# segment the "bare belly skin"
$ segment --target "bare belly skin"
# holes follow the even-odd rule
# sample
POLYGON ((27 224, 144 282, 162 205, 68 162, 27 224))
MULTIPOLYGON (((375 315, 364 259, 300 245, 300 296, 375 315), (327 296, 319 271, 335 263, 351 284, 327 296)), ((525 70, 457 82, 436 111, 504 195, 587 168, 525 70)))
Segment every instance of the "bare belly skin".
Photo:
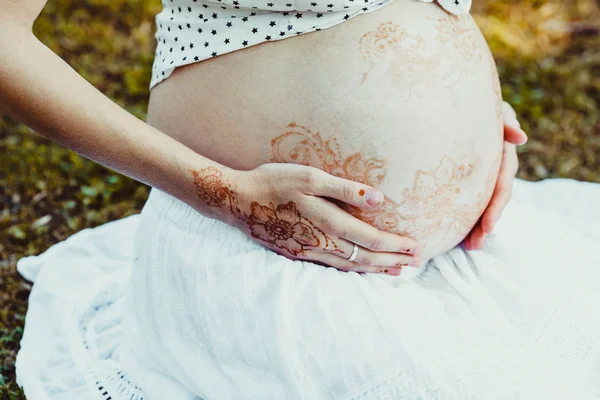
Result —
POLYGON ((409 0, 397 0, 383 8, 328 29, 280 41, 265 43, 177 69, 170 78, 156 86, 151 93, 148 122, 203 155, 232 168, 248 170, 269 162, 300 163, 313 166, 333 174, 379 187, 386 195, 386 203, 376 211, 348 210, 380 229, 413 237, 424 246, 423 260, 450 249, 461 241, 477 221, 490 199, 500 164, 502 148, 501 94, 495 65, 486 42, 470 16, 454 17, 435 5, 409 0))

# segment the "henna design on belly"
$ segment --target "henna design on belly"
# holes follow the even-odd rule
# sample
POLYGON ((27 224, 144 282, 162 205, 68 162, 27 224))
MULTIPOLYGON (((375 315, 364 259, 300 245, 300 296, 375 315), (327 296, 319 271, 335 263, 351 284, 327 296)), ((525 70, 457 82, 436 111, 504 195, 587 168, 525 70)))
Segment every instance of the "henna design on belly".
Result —
POLYGON ((239 220, 247 226, 252 237, 261 241, 268 247, 286 251, 293 256, 306 255, 306 251, 317 248, 322 248, 337 252, 342 252, 332 239, 299 212, 295 203, 291 201, 277 206, 271 203, 263 205, 255 201, 250 204, 250 214, 242 212, 238 203, 237 195, 221 171, 213 167, 209 167, 199 170, 190 170, 193 176, 196 194, 201 201, 209 207, 220 208, 226 207, 239 220))
POLYGON ((394 82, 405 90, 415 93, 422 92, 433 86, 451 87, 468 75, 470 70, 477 67, 470 63, 465 64, 463 60, 480 62, 482 58, 477 39, 480 34, 476 28, 470 16, 450 16, 442 18, 428 17, 437 33, 434 39, 425 40, 424 36, 410 33, 406 28, 388 21, 377 26, 376 30, 364 34, 359 40, 359 49, 362 59, 367 65, 367 71, 363 74, 360 85, 364 83, 367 77, 375 68, 379 64, 383 64, 382 68, 387 68, 394 82))
POLYGON ((485 186, 478 194, 474 204, 462 204, 457 201, 461 191, 461 184, 466 181, 472 176, 473 168, 473 163, 460 165, 445 155, 438 166, 433 171, 417 170, 412 188, 403 189, 399 212, 403 220, 408 222, 407 229, 412 232, 418 237, 426 238, 434 232, 455 232, 464 234, 468 233, 484 210, 489 198, 491 173, 486 177, 485 186))
POLYGON ((361 37, 359 41, 359 50, 363 60, 368 64, 368 69, 363 75, 361 82, 361 86, 366 79, 368 74, 373 70, 378 59, 382 59, 389 58, 392 54, 393 50, 397 49, 402 43, 408 41, 410 42, 408 46, 417 49, 422 47, 422 37, 409 35, 407 31, 398 25, 395 25, 391 22, 384 22, 377 26, 375 31, 368 32, 361 37))
POLYGON ((469 60, 475 59, 479 61, 483 59, 476 40, 476 35, 478 35, 478 31, 475 27, 471 16, 467 15, 451 15, 442 18, 428 17, 429 20, 436 21, 435 29, 439 32, 436 40, 447 45, 463 56, 464 59, 469 60))
MULTIPOLYGON (((461 188, 473 174, 474 163, 459 164, 446 155, 434 170, 419 169, 416 173, 412 187, 404 189, 398 202, 386 196, 383 204, 375 209, 362 209, 339 202, 335 203, 356 217, 382 230, 394 233, 408 235, 418 240, 425 246, 433 234, 442 236, 445 232, 467 234, 483 211, 491 194, 490 183, 495 174, 491 172, 484 187, 478 193, 474 204, 460 204, 459 199, 461 188)), ((302 164, 319 168, 333 175, 377 187, 382 184, 387 172, 386 161, 381 158, 367 158, 358 152, 343 158, 335 138, 324 140, 322 136, 301 125, 291 122, 288 126, 288 131, 272 140, 273 162, 302 164)))
MULTIPOLYGON (((376 187, 381 184, 386 174, 386 165, 385 160, 378 158, 365 158, 359 153, 355 153, 344 159, 341 155, 336 139, 324 140, 319 133, 314 133, 309 129, 293 122, 288 125, 289 131, 271 140, 273 155, 272 162, 301 164, 321 169, 333 175, 376 187)), ((335 202, 356 217, 370 224, 389 231, 397 230, 399 219, 395 209, 398 205, 393 200, 386 196, 383 203, 376 209, 362 209, 339 202, 335 202)))

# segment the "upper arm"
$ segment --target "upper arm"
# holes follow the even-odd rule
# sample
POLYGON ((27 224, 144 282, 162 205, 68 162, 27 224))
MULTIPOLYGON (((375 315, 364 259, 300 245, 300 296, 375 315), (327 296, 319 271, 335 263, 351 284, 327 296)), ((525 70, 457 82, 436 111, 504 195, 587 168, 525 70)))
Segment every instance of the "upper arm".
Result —
POLYGON ((17 27, 21 27, 31 31, 34 22, 46 4, 47 0, 0 0, 0 27, 4 28, 8 26, 17 27))

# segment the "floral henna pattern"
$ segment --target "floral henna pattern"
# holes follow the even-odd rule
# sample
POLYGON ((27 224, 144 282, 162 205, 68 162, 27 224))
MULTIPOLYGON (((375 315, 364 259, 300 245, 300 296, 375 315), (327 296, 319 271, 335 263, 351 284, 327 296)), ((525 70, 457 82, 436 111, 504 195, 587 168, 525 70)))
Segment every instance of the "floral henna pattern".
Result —
POLYGON ((244 223, 249 229, 251 236, 261 241, 268 247, 286 251, 293 256, 306 255, 307 250, 318 248, 322 248, 337 252, 341 252, 333 240, 306 218, 301 215, 293 201, 285 204, 281 204, 276 207, 271 203, 263 205, 257 202, 250 203, 250 214, 242 212, 239 206, 236 193, 225 179, 221 171, 213 167, 208 167, 198 171, 190 170, 193 176, 196 194, 201 201, 210 207, 220 208, 227 207, 233 216, 244 223))
POLYGON ((361 82, 361 86, 366 79, 368 74, 372 71, 378 59, 384 59, 389 58, 393 55, 393 51, 401 46, 405 42, 409 42, 408 49, 418 50, 422 45, 423 39, 419 36, 410 36, 406 30, 400 27, 400 25, 395 25, 391 22, 384 22, 379 25, 375 31, 368 32, 361 37, 359 41, 359 50, 363 60, 368 64, 368 69, 363 75, 361 82))
POLYGON ((403 189, 400 211, 401 219, 408 222, 407 229, 426 242, 429 235, 435 232, 454 232, 467 233, 482 213, 489 198, 489 177, 485 190, 479 193, 475 204, 463 204, 457 203, 457 199, 461 192, 461 184, 473 175, 473 164, 459 165, 445 155, 434 171, 417 170, 412 188, 403 189))
MULTIPOLYGON (((334 175, 376 187, 382 183, 386 174, 386 165, 385 160, 378 158, 365 158, 360 153, 356 153, 344 159, 341 155, 335 138, 328 140, 323 139, 319 133, 315 133, 305 127, 292 122, 288 125, 289 131, 271 140, 273 152, 272 162, 301 164, 316 167, 334 175)), ((335 202, 353 215, 362 220, 375 226, 381 227, 389 231, 393 231, 397 229, 399 221, 399 216, 395 210, 398 205, 390 198, 386 197, 383 204, 376 209, 363 209, 339 202, 335 202)))
POLYGON ((251 213, 248 221, 252 236, 276 247, 284 249, 294 255, 301 254, 306 247, 319 247, 320 243, 319 239, 314 233, 312 227, 303 222, 302 219, 293 201, 275 208, 272 203, 268 206, 263 206, 254 201, 251 205, 251 213))
POLYGON ((213 207, 222 207, 227 201, 230 194, 229 189, 226 185, 224 185, 222 172, 213 167, 208 167, 199 171, 191 171, 194 177, 194 184, 196 188, 196 194, 201 201, 207 205, 213 207))
POLYGON ((359 40, 359 49, 362 59, 367 65, 367 71, 364 73, 360 85, 364 83, 369 74, 383 61, 394 81, 402 85, 404 90, 412 89, 411 93, 415 91, 414 85, 423 90, 433 83, 447 87, 452 87, 463 77, 468 73, 462 65, 456 65, 457 61, 453 54, 458 53, 462 59, 479 61, 483 59, 476 39, 480 34, 469 15, 463 16, 450 16, 446 18, 427 18, 435 23, 434 28, 439 32, 434 40, 425 40, 423 36, 409 33, 407 29, 391 22, 384 22, 377 26, 376 30, 364 34, 359 40), (428 79, 422 79, 425 72, 428 79))
POLYGON ((474 26, 471 15, 450 15, 446 18, 439 18, 429 17, 428 19, 437 22, 435 27, 439 34, 436 39, 447 45, 455 51, 463 56, 464 59, 469 60, 475 59, 479 61, 483 60, 476 38, 479 32, 474 26))
MULTIPOLYGON (((438 235, 448 232, 466 234, 484 210, 491 195, 496 176, 493 172, 489 174, 486 187, 478 193, 476 204, 460 204, 459 199, 463 185, 473 174, 474 164, 458 164, 446 155, 433 171, 418 170, 415 175, 413 186, 404 190, 398 202, 386 197, 384 203, 376 209, 367 210, 337 202, 341 207, 356 217, 382 230, 399 234, 409 234, 426 246, 432 233, 438 235)), ((376 187, 380 186, 386 175, 386 162, 380 158, 366 158, 358 152, 343 159, 335 138, 326 140, 306 127, 291 122, 288 126, 288 131, 272 140, 273 162, 294 163, 316 167, 334 175, 376 187)))

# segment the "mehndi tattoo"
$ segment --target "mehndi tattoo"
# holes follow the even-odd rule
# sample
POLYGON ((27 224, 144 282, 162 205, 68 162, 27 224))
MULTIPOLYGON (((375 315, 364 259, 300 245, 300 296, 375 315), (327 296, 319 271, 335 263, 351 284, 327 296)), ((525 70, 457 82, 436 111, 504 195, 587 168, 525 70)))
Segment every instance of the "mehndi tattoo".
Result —
POLYGON ((291 201, 285 204, 281 204, 276 207, 271 203, 265 206, 253 201, 250 205, 250 214, 242 212, 239 206, 236 192, 231 188, 231 184, 227 182, 222 172, 215 167, 208 167, 198 171, 190 170, 194 177, 194 184, 196 188, 196 194, 203 203, 210 207, 220 208, 227 207, 234 216, 248 226, 251 236, 262 241, 269 247, 287 251, 293 256, 306 255, 306 251, 317 248, 322 248, 337 252, 341 252, 333 240, 306 218, 302 216, 296 207, 295 203, 291 201))
POLYGON ((480 34, 473 24, 470 16, 449 16, 445 18, 437 18, 429 17, 428 20, 435 22, 434 28, 439 32, 434 40, 426 40, 423 36, 411 33, 400 25, 389 22, 384 22, 377 26, 376 30, 364 34, 359 41, 359 50, 363 59, 367 65, 367 69, 361 80, 361 86, 378 64, 383 64, 394 81, 411 94, 419 94, 432 85, 442 85, 446 87, 452 87, 469 72, 464 69, 464 65, 455 65, 456 59, 453 55, 458 53, 463 59, 481 61, 482 57, 477 42, 477 38, 480 34), (428 75, 428 79, 423 79, 424 72, 428 75))
MULTIPOLYGON (((384 203, 376 209, 362 209, 339 202, 335 202, 356 217, 382 230, 399 234, 410 234, 426 245, 430 236, 435 232, 439 234, 450 231, 463 233, 471 229, 474 222, 482 213, 489 199, 494 173, 490 173, 486 187, 479 193, 475 204, 461 204, 457 202, 461 189, 461 184, 471 177, 474 167, 472 163, 460 165, 445 155, 439 165, 432 171, 418 170, 415 175, 413 186, 404 190, 398 202, 386 197, 384 203)), ((335 138, 328 140, 323 139, 321 135, 295 123, 289 123, 288 131, 272 140, 273 162, 302 164, 319 168, 333 175, 352 180, 376 187, 381 186, 386 174, 386 161, 380 158, 367 158, 359 153, 355 153, 345 158, 342 157, 335 138)))

